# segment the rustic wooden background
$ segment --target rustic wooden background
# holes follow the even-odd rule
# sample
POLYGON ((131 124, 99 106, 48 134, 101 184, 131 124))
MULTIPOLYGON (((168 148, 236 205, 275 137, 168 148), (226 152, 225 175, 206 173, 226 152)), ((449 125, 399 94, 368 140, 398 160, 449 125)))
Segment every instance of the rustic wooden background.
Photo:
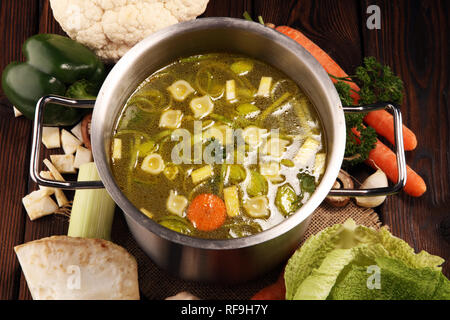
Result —
MULTIPOLYGON (((407 161, 424 179, 429 187, 427 193, 420 198, 412 198, 403 193, 391 197, 377 210, 383 223, 389 225, 395 235, 405 240, 417 251, 424 250, 448 259, 443 268, 446 277, 450 276, 450 126, 448 93, 449 89, 449 1, 388 0, 382 1, 370 0, 211 0, 203 16, 217 16, 242 17, 242 13, 247 10, 252 16, 262 15, 266 21, 279 25, 289 25, 302 31, 326 51, 349 73, 361 63, 363 56, 374 56, 392 68, 404 81, 406 92, 402 108, 404 122, 416 133, 418 140, 418 149, 407 153, 407 161), (369 30, 366 26, 367 6, 377 4, 381 10, 381 30, 369 30)), ((14 119, 11 105, 0 90, 0 299, 27 299, 31 298, 13 250, 14 245, 56 234, 66 234, 68 220, 59 216, 50 216, 31 222, 21 204, 21 198, 38 187, 28 178, 32 122, 23 118, 14 119)), ((52 16, 48 0, 0 0, 0 71, 12 60, 22 60, 21 45, 27 37, 37 33, 64 33, 52 16)), ((127 232, 121 215, 114 223, 114 232, 127 232)))

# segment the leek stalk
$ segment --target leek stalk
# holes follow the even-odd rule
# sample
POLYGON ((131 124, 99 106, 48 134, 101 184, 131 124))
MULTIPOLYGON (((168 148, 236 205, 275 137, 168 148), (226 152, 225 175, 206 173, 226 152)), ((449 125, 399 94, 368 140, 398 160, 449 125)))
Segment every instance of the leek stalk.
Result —
MULTIPOLYGON (((68 236, 74 237, 93 238, 98 238, 110 240, 111 236, 111 231, 115 208, 115 204, 105 189, 89 189, 85 190, 77 190, 74 197, 68 232, 68 236)), ((82 164, 79 169, 78 181, 95 181, 100 179, 97 169, 94 162, 82 164)))

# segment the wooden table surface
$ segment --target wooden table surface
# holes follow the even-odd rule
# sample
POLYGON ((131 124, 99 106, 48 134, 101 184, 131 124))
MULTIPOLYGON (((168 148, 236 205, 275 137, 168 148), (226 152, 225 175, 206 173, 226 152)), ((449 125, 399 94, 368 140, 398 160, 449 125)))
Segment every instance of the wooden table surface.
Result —
MULTIPOLYGON (((412 198, 403 193, 392 196, 377 210, 383 223, 389 225, 393 234, 405 240, 417 251, 424 250, 447 259, 443 267, 444 275, 450 277, 450 123, 448 95, 449 91, 449 1, 401 0, 396 1, 356 0, 211 0, 203 16, 224 16, 241 18, 246 10, 255 17, 262 14, 265 21, 280 25, 289 25, 302 31, 333 57, 350 74, 365 56, 375 56, 382 62, 391 66, 404 82, 406 91, 402 109, 404 123, 416 133, 418 140, 418 149, 407 153, 407 161, 424 179, 428 187, 426 194, 419 198, 412 198), (367 9, 369 5, 379 5, 380 11, 381 29, 367 29, 366 22, 369 16, 367 9)), ((21 204, 21 198, 38 187, 28 178, 32 122, 24 118, 14 118, 11 105, 0 90, 0 299, 27 299, 31 298, 18 262, 13 251, 13 246, 51 235, 66 233, 68 222, 66 218, 54 215, 31 222, 21 204)), ((0 0, 0 71, 13 60, 23 60, 21 45, 27 37, 37 33, 64 33, 52 16, 49 0, 0 0)), ((127 232, 123 219, 117 218, 112 232, 127 232)))

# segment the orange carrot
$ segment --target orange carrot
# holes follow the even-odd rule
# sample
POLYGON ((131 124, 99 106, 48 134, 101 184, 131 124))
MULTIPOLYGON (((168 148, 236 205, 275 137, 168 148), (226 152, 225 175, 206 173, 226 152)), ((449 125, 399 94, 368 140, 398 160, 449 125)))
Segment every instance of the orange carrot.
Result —
MULTIPOLYGON (((377 110, 368 113, 364 118, 364 122, 375 129, 378 134, 386 138, 390 142, 395 145, 394 129, 393 116, 388 112, 384 110, 377 110)), ((417 145, 417 139, 414 133, 410 129, 403 125, 403 136, 404 146, 405 150, 409 151, 415 149, 417 145)))
MULTIPOLYGON (((348 77, 348 74, 323 50, 298 30, 285 26, 280 26, 275 28, 278 31, 293 39, 305 48, 311 55, 315 57, 322 66, 327 72, 329 74, 339 78, 348 77)), ((391 143, 395 144, 395 138, 393 120, 393 116, 385 110, 376 110, 378 111, 369 112, 364 120, 367 124, 374 128, 377 133, 378 134, 388 139, 391 143)), ((412 150, 416 148, 417 144, 417 139, 414 133, 403 124, 404 150, 412 150)), ((347 82, 350 86, 352 90, 351 95, 355 104, 358 104, 359 98, 358 93, 360 89, 354 82, 347 82)), ((334 82, 338 81, 336 79, 332 78, 330 78, 334 82)))
POLYGON ((211 231, 216 229, 220 227, 225 221, 227 216, 226 212, 226 208, 225 204, 223 200, 217 196, 213 194, 200 194, 194 198, 189 207, 187 213, 187 217, 193 224, 198 230, 205 231, 211 231))
MULTIPOLYGON (((391 150, 385 145, 378 140, 377 140, 375 148, 370 151, 368 159, 367 158, 366 163, 376 169, 377 167, 381 169, 387 176, 391 181, 396 182, 398 178, 397 165, 397 159, 395 153, 391 150)), ((423 179, 413 170, 407 165, 407 179, 406 184, 403 190, 411 196, 418 197, 425 193, 427 188, 425 183, 423 179)))
POLYGON ((284 278, 284 274, 283 272, 276 282, 262 289, 255 294, 251 299, 252 300, 285 300, 286 292, 285 282, 284 278))

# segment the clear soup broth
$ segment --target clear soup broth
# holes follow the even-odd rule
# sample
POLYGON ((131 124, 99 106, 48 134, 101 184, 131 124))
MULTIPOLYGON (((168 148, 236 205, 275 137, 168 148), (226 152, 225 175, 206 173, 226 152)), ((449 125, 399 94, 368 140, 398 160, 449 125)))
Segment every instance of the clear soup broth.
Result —
POLYGON ((111 147, 112 171, 118 185, 127 198, 145 215, 169 229, 195 237, 221 239, 244 237, 263 231, 281 222, 301 207, 309 198, 319 183, 325 170, 327 157, 322 125, 310 101, 297 84, 280 71, 265 63, 242 55, 213 53, 179 59, 149 76, 130 97, 116 122, 111 147))

